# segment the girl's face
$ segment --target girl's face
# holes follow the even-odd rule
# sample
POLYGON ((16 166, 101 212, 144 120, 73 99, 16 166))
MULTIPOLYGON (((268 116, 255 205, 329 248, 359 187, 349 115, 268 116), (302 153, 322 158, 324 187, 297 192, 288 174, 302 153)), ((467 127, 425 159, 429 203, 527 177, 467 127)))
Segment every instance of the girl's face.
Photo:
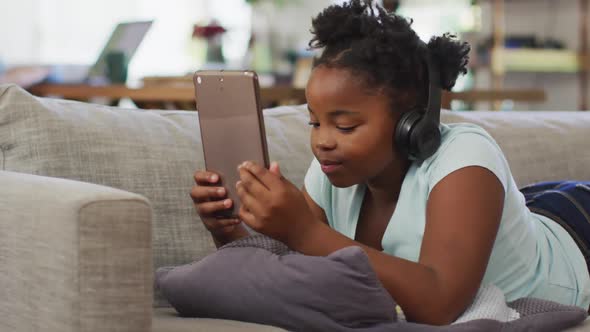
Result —
POLYGON ((310 114, 311 134, 311 146, 312 150, 332 184, 337 187, 347 187, 357 184, 375 181, 390 171, 399 169, 400 160, 393 146, 394 130, 400 116, 390 110, 390 99, 383 93, 368 94, 361 81, 346 69, 330 68, 320 65, 313 70, 307 85, 306 94, 310 114))

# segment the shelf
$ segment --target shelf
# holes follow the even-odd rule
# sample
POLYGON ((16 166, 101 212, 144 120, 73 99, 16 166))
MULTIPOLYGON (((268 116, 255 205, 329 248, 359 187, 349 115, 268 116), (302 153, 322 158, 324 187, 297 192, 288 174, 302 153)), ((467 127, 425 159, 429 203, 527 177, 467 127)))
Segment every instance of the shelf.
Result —
POLYGON ((507 72, 533 72, 556 73, 578 73, 584 68, 583 63, 583 58, 578 52, 570 50, 555 50, 533 49, 503 49, 501 48, 492 50, 492 69, 494 74, 501 75, 507 72))

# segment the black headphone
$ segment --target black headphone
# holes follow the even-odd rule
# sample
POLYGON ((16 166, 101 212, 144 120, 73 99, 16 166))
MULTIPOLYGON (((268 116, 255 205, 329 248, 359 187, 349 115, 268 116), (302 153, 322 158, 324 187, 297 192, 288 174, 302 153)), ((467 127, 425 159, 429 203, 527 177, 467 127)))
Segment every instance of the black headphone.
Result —
POLYGON ((423 49, 424 58, 424 62, 428 71, 428 79, 429 83, 427 109, 419 107, 403 114, 398 122, 395 133, 395 145, 401 153, 410 159, 421 162, 433 155, 437 150, 441 143, 441 136, 439 127, 440 121, 441 95, 441 85, 440 70, 431 55, 426 44, 420 40, 419 47, 423 49))

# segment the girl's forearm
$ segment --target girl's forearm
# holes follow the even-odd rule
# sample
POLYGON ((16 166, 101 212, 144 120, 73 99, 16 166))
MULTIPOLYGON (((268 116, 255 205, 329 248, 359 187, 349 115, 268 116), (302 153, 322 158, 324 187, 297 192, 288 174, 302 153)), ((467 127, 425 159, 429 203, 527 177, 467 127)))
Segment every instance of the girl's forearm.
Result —
POLYGON ((367 253, 370 263, 384 287, 395 300, 403 309, 406 316, 409 320, 434 325, 442 325, 451 323, 463 312, 469 301, 461 301, 456 299, 465 297, 445 288, 439 276, 435 270, 427 266, 389 255, 355 241, 339 233, 323 223, 318 222, 309 226, 296 238, 290 240, 288 244, 292 249, 308 255, 319 256, 326 256, 340 249, 350 246, 359 246, 367 253))

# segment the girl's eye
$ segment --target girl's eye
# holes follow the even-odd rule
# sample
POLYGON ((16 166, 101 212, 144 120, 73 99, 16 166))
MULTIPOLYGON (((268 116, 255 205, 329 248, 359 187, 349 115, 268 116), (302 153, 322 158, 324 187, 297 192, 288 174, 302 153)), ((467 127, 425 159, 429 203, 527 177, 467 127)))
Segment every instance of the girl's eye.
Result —
POLYGON ((319 123, 315 122, 309 122, 308 124, 314 128, 315 128, 319 127, 319 123))
POLYGON ((337 127, 337 129, 343 132, 347 132, 348 133, 353 131, 357 126, 354 126, 350 127, 337 127))

